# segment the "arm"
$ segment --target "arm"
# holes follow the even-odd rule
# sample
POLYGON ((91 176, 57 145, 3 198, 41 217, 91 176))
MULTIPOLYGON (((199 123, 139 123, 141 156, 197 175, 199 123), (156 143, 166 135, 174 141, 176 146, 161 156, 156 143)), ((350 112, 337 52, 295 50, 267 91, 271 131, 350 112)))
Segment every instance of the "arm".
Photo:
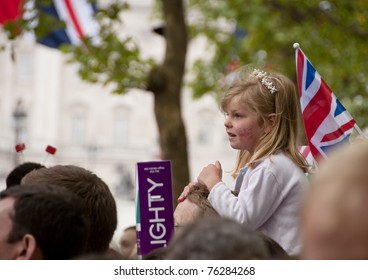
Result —
MULTIPOLYGON (((215 164, 211 164, 203 168, 197 179, 198 183, 205 185, 208 189, 210 191, 217 183, 222 182, 222 170, 221 165, 219 161, 215 161, 217 162, 215 164)), ((190 190, 196 183, 197 182, 192 182, 185 186, 183 191, 179 197, 177 201, 182 202, 187 196, 190 190)))
POLYGON ((230 189, 227 188, 224 183, 220 182, 212 189, 208 198, 212 205, 220 215, 234 219, 239 222, 248 224, 255 229, 259 228, 275 211, 283 199, 279 187, 276 176, 265 168, 257 168, 254 170, 250 170, 248 174, 244 177, 240 191, 237 197, 232 194, 230 189))
POLYGON ((211 164, 202 169, 202 170, 197 179, 198 182, 206 186, 209 191, 211 191, 215 185, 216 185, 221 182, 222 182, 222 169, 221 165, 219 161, 216 161, 215 164, 211 164))

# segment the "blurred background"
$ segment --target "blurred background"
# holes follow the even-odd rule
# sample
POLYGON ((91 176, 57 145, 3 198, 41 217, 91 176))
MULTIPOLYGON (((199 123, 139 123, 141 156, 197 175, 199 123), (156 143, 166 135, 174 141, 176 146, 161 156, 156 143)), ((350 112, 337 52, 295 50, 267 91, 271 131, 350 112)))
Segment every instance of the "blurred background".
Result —
MULTIPOLYGON (((195 180, 202 167, 217 160, 222 163, 225 183, 231 184, 230 174, 237 154, 229 145, 223 126, 223 116, 219 109, 218 100, 231 79, 231 73, 243 65, 250 64, 282 72, 295 81, 295 61, 293 43, 298 41, 306 55, 362 129, 368 125, 367 79, 368 37, 368 1, 335 1, 239 0, 217 1, 167 0, 97 1, 97 19, 101 27, 97 40, 87 40, 81 45, 52 48, 36 42, 55 26, 61 27, 45 16, 34 22, 34 10, 51 4, 51 0, 38 1, 26 1, 25 10, 29 20, 4 23, 0 32, 0 189, 5 188, 5 178, 14 167, 24 161, 35 161, 49 166, 59 164, 73 164, 89 169, 102 178, 110 187, 117 200, 119 209, 119 224, 117 235, 127 226, 135 223, 134 200, 134 186, 135 166, 136 162, 169 159, 173 161, 175 197, 188 180, 195 180), (158 93, 171 94, 154 78, 165 73, 167 86, 176 81, 179 87, 172 105, 170 95, 158 101, 158 93), (160 110, 178 104, 179 114, 162 120, 160 110), (165 125, 177 124, 184 124, 184 130, 164 129, 165 125), (173 72, 169 65, 180 65, 180 59, 185 62, 185 68, 173 72), (26 149, 17 154, 14 148, 17 143, 25 143, 26 149), (48 144, 58 149, 54 156, 44 150, 48 144)), ((0 10, 4 9, 6 0, 0 0, 0 10)), ((38 16, 44 15, 39 9, 38 16)))
MULTIPOLYGON (((88 83, 79 77, 77 64, 68 64, 66 55, 57 49, 50 48, 36 42, 33 36, 23 35, 12 42, 6 38, 5 31, 0 29, 0 42, 6 47, 0 54, 0 189, 5 189, 5 177, 15 166, 24 161, 44 162, 45 166, 74 164, 89 169, 103 179, 110 187, 117 200, 119 209, 119 232, 128 225, 135 224, 134 195, 135 162, 157 160, 161 159, 158 133, 153 108, 153 95, 142 89, 131 89, 121 95, 111 93, 111 87, 88 83), (45 150, 47 144, 57 148, 55 155, 49 155, 45 150), (20 153, 16 152, 15 145, 19 143, 24 143, 27 148, 20 153), (11 59, 14 50, 15 60, 11 59)), ((221 160, 225 170, 231 171, 236 154, 229 145, 223 127, 223 117, 213 96, 208 95, 200 99, 194 100, 188 87, 184 87, 182 94, 183 118, 186 124, 191 180, 195 179, 202 167, 216 160, 221 160)), ((153 2, 142 1, 131 1, 129 10, 122 14, 122 33, 129 33, 140 47, 142 55, 162 60, 165 44, 164 38, 152 30, 161 25, 161 20, 151 20, 153 2)), ((204 45, 200 41, 190 46, 188 54, 188 65, 197 57, 205 56, 204 45)))

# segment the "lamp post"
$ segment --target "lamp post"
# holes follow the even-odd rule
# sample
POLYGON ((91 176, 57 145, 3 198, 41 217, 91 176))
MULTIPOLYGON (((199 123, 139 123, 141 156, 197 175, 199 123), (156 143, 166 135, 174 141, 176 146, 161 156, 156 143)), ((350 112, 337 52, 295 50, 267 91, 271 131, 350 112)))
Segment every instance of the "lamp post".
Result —
MULTIPOLYGON (((20 142, 24 140, 24 137, 26 125, 27 114, 23 106, 22 100, 18 100, 14 110, 13 113, 14 126, 15 140, 15 145, 19 144, 20 142)), ((18 158, 17 153, 15 153, 14 162, 15 166, 16 166, 20 164, 19 156, 18 158)))

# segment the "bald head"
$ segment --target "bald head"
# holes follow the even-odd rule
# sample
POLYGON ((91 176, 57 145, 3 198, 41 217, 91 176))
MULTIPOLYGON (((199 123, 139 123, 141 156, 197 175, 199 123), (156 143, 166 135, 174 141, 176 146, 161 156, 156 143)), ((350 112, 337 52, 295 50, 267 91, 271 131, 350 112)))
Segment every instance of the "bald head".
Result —
POLYGON ((306 259, 368 259, 368 219, 365 217, 368 212, 368 142, 364 141, 347 146, 330 154, 328 159, 321 166, 320 170, 314 175, 311 186, 306 198, 302 216, 302 232, 304 244, 304 248, 302 257, 306 259))

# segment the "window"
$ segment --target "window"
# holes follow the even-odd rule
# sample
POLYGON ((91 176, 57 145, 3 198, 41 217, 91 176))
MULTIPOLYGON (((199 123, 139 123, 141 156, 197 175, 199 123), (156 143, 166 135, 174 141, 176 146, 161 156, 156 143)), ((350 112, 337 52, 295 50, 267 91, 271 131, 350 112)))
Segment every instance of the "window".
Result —
POLYGON ((81 145, 85 144, 86 128, 86 119, 84 115, 78 114, 76 114, 72 116, 71 125, 71 142, 73 145, 77 145, 81 146, 81 145))
POLYGON ((33 53, 31 52, 20 52, 17 56, 16 64, 17 70, 17 74, 18 82, 22 84, 26 84, 30 82, 31 82, 33 73, 33 53))

